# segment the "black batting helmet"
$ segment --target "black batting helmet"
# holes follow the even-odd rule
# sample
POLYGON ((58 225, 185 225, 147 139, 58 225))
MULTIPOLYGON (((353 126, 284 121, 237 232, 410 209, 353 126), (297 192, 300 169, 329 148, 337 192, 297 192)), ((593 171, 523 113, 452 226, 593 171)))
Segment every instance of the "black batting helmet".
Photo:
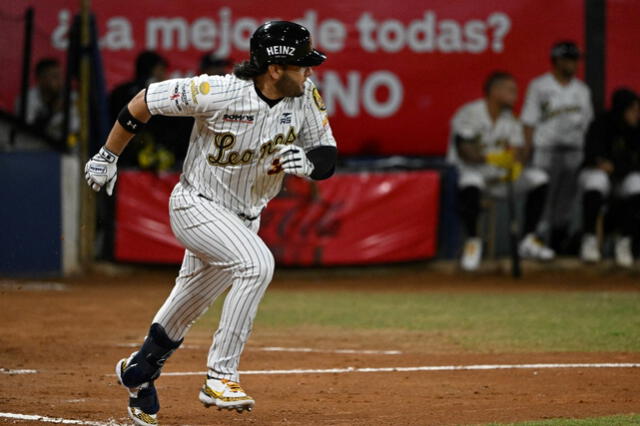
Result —
POLYGON ((578 59, 581 57, 581 53, 576 43, 572 41, 562 41, 554 44, 551 50, 551 59, 565 58, 568 59, 578 59))
POLYGON ((326 55, 313 48, 309 31, 303 26, 293 22, 285 21, 270 21, 260 26, 253 34, 250 41, 250 52, 252 64, 260 69, 270 64, 284 64, 309 67, 319 65, 326 60, 326 55))

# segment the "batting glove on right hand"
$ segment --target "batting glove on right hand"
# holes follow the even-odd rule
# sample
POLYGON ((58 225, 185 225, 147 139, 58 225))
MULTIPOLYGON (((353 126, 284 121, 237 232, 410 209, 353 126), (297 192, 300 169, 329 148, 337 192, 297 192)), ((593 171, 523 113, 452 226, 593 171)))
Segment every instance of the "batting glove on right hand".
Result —
POLYGON ((308 159, 304 150, 296 145, 279 145, 275 157, 274 164, 278 170, 293 175, 301 177, 309 177, 314 169, 314 165, 308 159))
POLYGON ((99 192, 102 187, 106 185, 106 191, 109 196, 111 196, 117 179, 117 168, 116 164, 119 157, 108 150, 103 146, 98 153, 90 160, 85 164, 85 178, 88 184, 94 191, 99 192))

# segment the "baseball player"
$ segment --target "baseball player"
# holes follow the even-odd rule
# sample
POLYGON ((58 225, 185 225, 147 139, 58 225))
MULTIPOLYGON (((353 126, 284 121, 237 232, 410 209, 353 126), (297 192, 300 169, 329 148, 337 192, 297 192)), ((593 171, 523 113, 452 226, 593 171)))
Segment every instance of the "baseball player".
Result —
POLYGON ((459 195, 460 215, 467 237, 464 246, 461 261, 462 269, 470 271, 478 269, 482 256, 482 242, 477 233, 477 224, 480 211, 480 202, 482 193, 487 191, 496 196, 506 195, 505 179, 515 179, 516 191, 527 193, 523 237, 518 247, 521 257, 543 260, 548 260, 554 257, 554 252, 541 243, 534 232, 542 213, 547 190, 548 176, 543 170, 528 167, 523 170, 519 160, 523 146, 523 133, 521 124, 511 113, 517 98, 517 87, 513 76, 504 72, 494 72, 486 80, 484 86, 484 97, 463 105, 455 114, 451 123, 451 132, 448 155, 448 161, 456 165, 459 173, 459 195))
POLYGON ((550 179, 546 210, 543 217, 541 233, 551 229, 551 246, 555 249, 560 248, 566 238, 577 191, 577 173, 582 161, 582 150, 585 134, 593 115, 590 91, 584 83, 575 77, 580 57, 580 52, 575 42, 565 41, 554 44, 551 51, 552 70, 532 80, 529 85, 521 116, 524 127, 526 147, 533 148, 533 166, 546 170, 550 179))
POLYGON ((620 89, 615 91, 612 97, 612 106, 610 110, 597 117, 590 126, 586 136, 584 168, 579 177, 579 184, 582 190, 583 226, 584 233, 581 248, 581 257, 584 262, 594 263, 600 261, 601 255, 595 233, 597 219, 603 207, 610 203, 609 195, 618 202, 620 209, 616 227, 619 234, 614 247, 615 261, 619 266, 627 268, 633 266, 632 238, 637 232, 640 221, 640 100, 637 94, 627 89, 620 89))
POLYGON ((208 357, 208 374, 198 396, 205 406, 215 406, 240 412, 253 409, 254 401, 239 385, 238 364, 261 299, 272 277, 275 263, 271 252, 257 234, 262 210, 279 191, 285 174, 318 180, 330 177, 334 173, 337 151, 324 103, 315 85, 308 79, 314 67, 324 62, 327 56, 312 47, 309 31, 301 25, 284 21, 270 21, 259 27, 252 36, 250 43, 250 60, 237 65, 232 74, 169 80, 153 84, 136 95, 121 112, 103 148, 87 164, 85 169, 87 182, 96 192, 103 188, 111 195, 116 179, 116 165, 119 155, 133 135, 141 129, 152 115, 193 116, 195 121, 181 177, 170 198, 169 212, 173 233, 186 248, 182 265, 173 290, 152 321, 148 334, 139 350, 116 363, 116 375, 130 393, 128 413, 137 425, 156 425, 159 402, 154 384, 166 360, 179 347, 191 325, 223 291, 230 287, 208 357))

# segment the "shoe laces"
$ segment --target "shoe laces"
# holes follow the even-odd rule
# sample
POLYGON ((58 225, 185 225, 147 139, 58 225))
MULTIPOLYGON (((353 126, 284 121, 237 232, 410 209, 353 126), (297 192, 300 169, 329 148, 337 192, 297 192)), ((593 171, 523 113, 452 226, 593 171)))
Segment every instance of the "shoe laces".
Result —
POLYGON ((540 253, 548 249, 546 245, 544 243, 539 237, 535 236, 534 235, 531 239, 534 249, 536 253, 540 253))
POLYGON ((239 392, 244 393, 244 391, 240 385, 239 383, 227 380, 228 379, 222 379, 221 382, 225 384, 232 392, 239 392))
POLYGON ((536 236, 534 236, 533 238, 532 236, 532 241, 536 246, 540 248, 544 248, 544 244, 540 238, 536 236))
POLYGON ((465 250, 464 248, 465 255, 469 255, 470 256, 476 253, 477 249, 477 244, 472 242, 468 242, 470 243, 465 244, 465 250))

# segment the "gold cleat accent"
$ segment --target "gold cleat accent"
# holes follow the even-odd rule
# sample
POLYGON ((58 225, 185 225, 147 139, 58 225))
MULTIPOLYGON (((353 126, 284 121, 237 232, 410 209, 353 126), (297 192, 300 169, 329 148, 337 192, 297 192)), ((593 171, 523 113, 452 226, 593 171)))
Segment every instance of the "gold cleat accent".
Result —
POLYGON ((225 379, 206 379, 204 385, 201 389, 199 398, 205 407, 215 406, 220 410, 225 409, 230 411, 235 410, 239 413, 246 411, 251 411, 255 402, 242 388, 238 383, 225 379))
POLYGON ((152 426, 158 425, 158 421, 155 415, 150 415, 146 413, 135 407, 131 407, 129 411, 130 416, 134 421, 137 425, 152 426))

